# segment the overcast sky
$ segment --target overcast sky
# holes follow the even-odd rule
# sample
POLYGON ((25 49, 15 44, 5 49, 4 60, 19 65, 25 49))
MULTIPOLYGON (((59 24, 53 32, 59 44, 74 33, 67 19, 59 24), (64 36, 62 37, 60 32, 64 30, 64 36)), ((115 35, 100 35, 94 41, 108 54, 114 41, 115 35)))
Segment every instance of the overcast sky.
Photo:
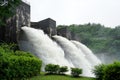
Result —
POLYGON ((39 21, 47 18, 51 18, 55 20, 57 23, 57 25, 62 25, 79 24, 84 24, 89 22, 92 23, 100 23, 108 27, 114 27, 118 25, 120 25, 120 0, 27 0, 30 2, 31 8, 31 21, 39 21))

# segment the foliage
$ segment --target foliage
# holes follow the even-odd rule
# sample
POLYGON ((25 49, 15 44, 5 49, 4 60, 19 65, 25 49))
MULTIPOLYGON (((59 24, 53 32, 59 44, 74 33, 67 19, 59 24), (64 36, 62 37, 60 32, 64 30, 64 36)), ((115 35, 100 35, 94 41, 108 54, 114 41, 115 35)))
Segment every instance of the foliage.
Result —
POLYGON ((93 71, 96 76, 97 80, 120 80, 120 62, 114 62, 113 64, 103 65, 104 64, 96 66, 95 65, 95 69, 93 71))
MULTIPOLYGON (((45 67, 45 71, 49 74, 58 74, 56 73, 61 74, 65 74, 63 73, 68 71, 68 67, 66 66, 62 66, 60 67, 59 65, 51 64, 47 64, 45 67)), ((71 73, 73 77, 78 77, 80 73, 81 75, 82 73, 82 69, 76 68, 71 68, 71 73)))
POLYGON ((57 27, 58 30, 62 28, 67 27, 67 29, 68 29, 73 33, 77 35, 80 41, 81 42, 90 48, 93 52, 97 54, 98 53, 104 53, 108 54, 107 53, 115 55, 120 54, 119 51, 120 53, 120 26, 116 26, 115 28, 109 28, 104 26, 100 24, 98 24, 92 23, 94 24, 89 23, 87 24, 79 25, 75 25, 75 24, 67 26, 65 25, 61 25, 57 27))
POLYGON ((66 66, 61 66, 58 71, 60 73, 58 74, 63 74, 68 71, 68 67, 66 66))
POLYGON ((119 26, 115 27, 115 28, 111 30, 110 34, 113 39, 120 40, 120 26, 119 26))
POLYGON ((78 77, 81 73, 82 75, 82 69, 76 68, 71 68, 71 75, 74 77, 78 77))
MULTIPOLYGON (((70 26, 68 26, 68 29, 75 34, 78 35, 79 38, 79 37, 81 42, 83 43, 92 49, 92 50, 95 50, 96 52, 99 52, 100 50, 99 50, 99 47, 97 48, 97 50, 95 49, 95 47, 92 47, 92 46, 96 46, 95 42, 94 41, 96 41, 96 43, 98 43, 98 46, 100 45, 100 47, 105 48, 107 46, 107 43, 104 44, 106 45, 105 47, 104 46, 101 46, 101 43, 99 44, 99 41, 103 40, 102 41, 107 41, 107 40, 109 41, 108 38, 109 38, 109 33, 111 31, 111 28, 106 28, 103 25, 100 25, 100 24, 94 24, 95 23, 91 24, 92 23, 84 24, 84 25, 70 25, 70 26), (97 51, 98 49, 99 51, 97 51)), ((101 52, 104 50, 101 50, 101 52)), ((59 27, 59 26, 58 26, 59 27)), ((61 27, 61 26, 60 27, 61 27)), ((64 26, 63 26, 64 27, 64 26)), ((66 26, 65 26, 66 27, 66 26)), ((59 29, 59 28, 58 28, 59 29)))
POLYGON ((52 73, 56 74, 57 74, 57 73, 59 69, 59 65, 51 64, 47 64, 45 67, 45 71, 49 73, 50 74, 54 74, 52 73))
POLYGON ((104 76, 103 80, 120 80, 120 62, 115 62, 112 64, 107 65, 107 67, 105 67, 104 72, 104 76))
POLYGON ((15 51, 13 54, 17 56, 21 56, 32 57, 36 57, 31 54, 27 52, 21 51, 15 51))
POLYGON ((62 66, 60 67, 59 65, 51 64, 47 64, 45 67, 45 71, 49 74, 63 74, 68 71, 68 67, 66 66, 62 66))
POLYGON ((6 44, 8 43, 2 43, 1 42, 0 47, 4 49, 6 53, 10 53, 14 52, 17 48, 17 44, 12 43, 6 44))
POLYGON ((4 46, 0 46, 0 77, 2 80, 6 79, 4 80, 17 80, 26 78, 34 76, 39 74, 40 72, 41 64, 42 64, 40 60, 29 53, 21 51, 18 51, 14 52, 10 50, 9 51, 10 51, 8 54, 8 51, 6 51, 7 50, 2 47, 4 46))
POLYGON ((15 14, 16 7, 20 4, 21 0, 0 0, 0 26, 1 26, 5 25, 6 21, 9 17, 13 16, 14 12, 15 14))
POLYGON ((104 71, 105 65, 103 64, 102 64, 95 66, 94 70, 93 71, 93 72, 96 76, 96 79, 98 80, 102 80, 104 75, 104 71))

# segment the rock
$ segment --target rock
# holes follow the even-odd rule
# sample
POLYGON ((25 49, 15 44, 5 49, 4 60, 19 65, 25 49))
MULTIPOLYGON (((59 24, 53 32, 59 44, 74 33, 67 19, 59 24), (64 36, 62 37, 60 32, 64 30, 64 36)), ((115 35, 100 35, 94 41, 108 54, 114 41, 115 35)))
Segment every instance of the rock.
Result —
POLYGON ((19 36, 20 30, 23 25, 30 26, 30 5, 23 2, 16 8, 16 14, 12 17, 8 19, 6 24, 8 24, 4 27, 0 27, 0 41, 4 42, 13 43, 11 42, 17 43, 19 36))

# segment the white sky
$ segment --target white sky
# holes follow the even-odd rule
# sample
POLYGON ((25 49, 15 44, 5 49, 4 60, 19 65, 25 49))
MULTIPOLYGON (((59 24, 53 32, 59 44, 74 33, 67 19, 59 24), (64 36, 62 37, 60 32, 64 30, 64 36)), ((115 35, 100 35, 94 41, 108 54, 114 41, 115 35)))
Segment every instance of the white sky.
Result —
POLYGON ((62 25, 79 24, 84 24, 89 22, 92 23, 100 23, 108 27, 114 27, 120 25, 120 0, 27 0, 30 2, 31 8, 31 21, 39 21, 47 18, 51 18, 55 20, 57 23, 57 25, 62 25))

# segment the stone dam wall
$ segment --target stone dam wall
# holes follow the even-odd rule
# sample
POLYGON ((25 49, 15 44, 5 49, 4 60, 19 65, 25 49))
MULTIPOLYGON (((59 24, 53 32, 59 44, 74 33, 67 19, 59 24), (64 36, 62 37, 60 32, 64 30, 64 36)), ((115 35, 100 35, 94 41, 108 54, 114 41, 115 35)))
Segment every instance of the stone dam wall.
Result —
POLYGON ((25 26, 30 26, 30 5, 27 4, 23 2, 16 8, 16 12, 14 16, 8 19, 6 24, 8 24, 4 27, 0 26, 0 41, 3 42, 14 43, 12 42, 17 43, 17 41, 19 37, 19 33, 22 26, 27 25, 25 26))
POLYGON ((69 31, 67 27, 62 27, 64 28, 58 29, 56 27, 56 21, 50 18, 48 18, 38 22, 30 22, 30 5, 24 2, 23 2, 17 7, 15 15, 7 20, 7 25, 5 27, 1 27, 0 25, 0 42, 15 43, 16 43, 20 40, 22 40, 19 37, 24 35, 24 33, 21 29, 21 27, 25 26, 32 27, 37 29, 41 29, 47 34, 51 37, 54 35, 59 35, 65 37, 69 39, 76 40, 78 40, 76 35, 69 31))

